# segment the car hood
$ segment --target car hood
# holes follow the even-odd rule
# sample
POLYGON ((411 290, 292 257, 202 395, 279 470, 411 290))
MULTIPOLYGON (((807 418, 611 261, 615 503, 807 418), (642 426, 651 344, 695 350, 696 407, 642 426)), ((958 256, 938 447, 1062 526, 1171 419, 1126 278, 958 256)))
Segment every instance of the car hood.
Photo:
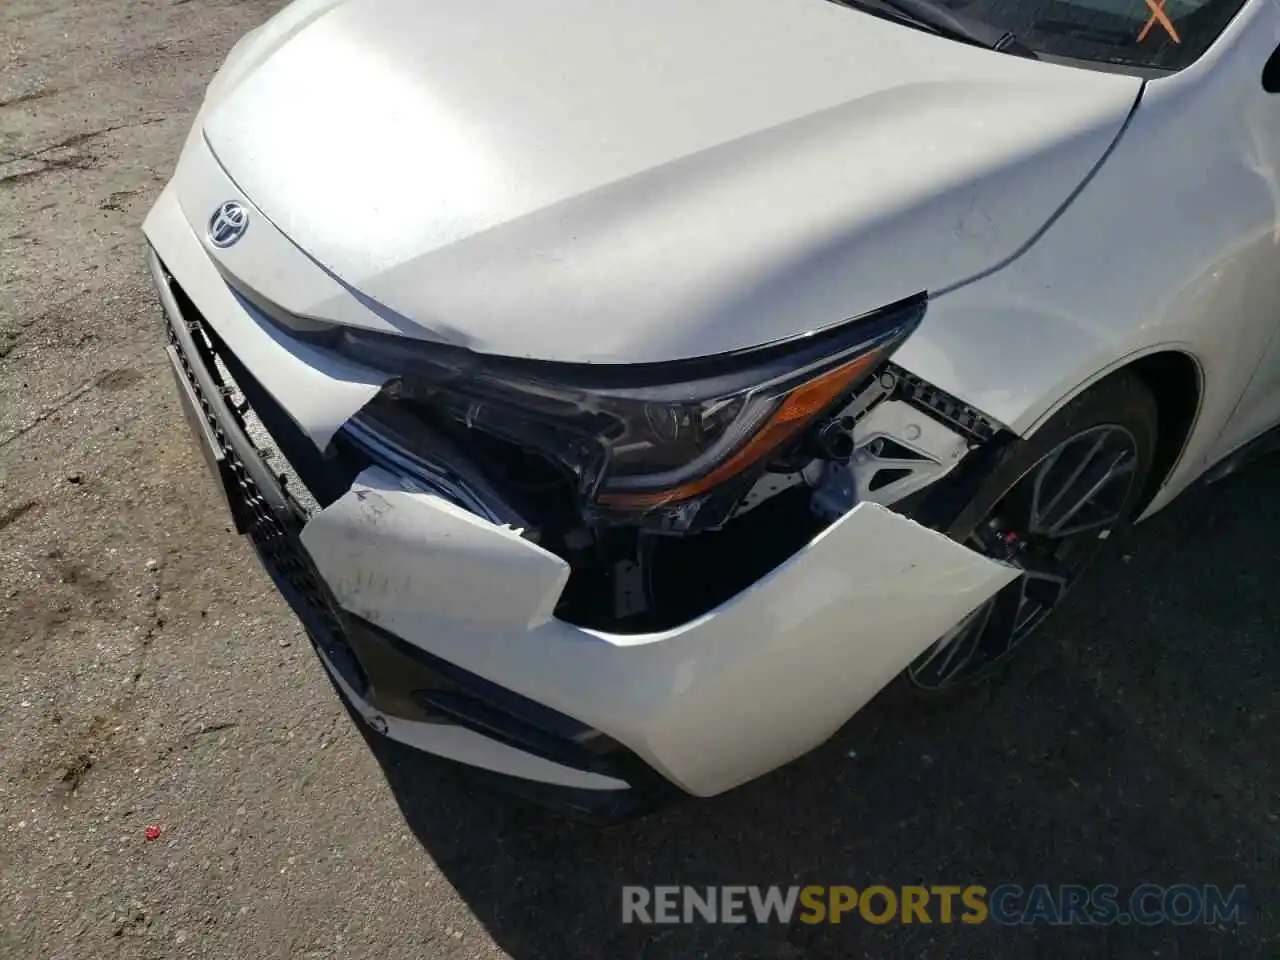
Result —
MULTIPOLYGON (((210 250, 229 274, 249 273, 257 292, 293 314, 387 329, 497 354, 565 361, 646 362, 739 350, 837 323, 922 290, 941 291, 991 269, 1023 248, 1086 180, 1120 132, 1142 84, 1135 78, 1031 61, 954 42, 819 0, 569 0, 534 5, 523 0, 319 0, 296 5, 241 44, 214 84, 201 118, 204 139, 235 188, 339 286, 342 296, 319 296, 254 257, 254 230, 228 251, 210 250)), ((212 209, 187 212, 202 231, 212 209)))

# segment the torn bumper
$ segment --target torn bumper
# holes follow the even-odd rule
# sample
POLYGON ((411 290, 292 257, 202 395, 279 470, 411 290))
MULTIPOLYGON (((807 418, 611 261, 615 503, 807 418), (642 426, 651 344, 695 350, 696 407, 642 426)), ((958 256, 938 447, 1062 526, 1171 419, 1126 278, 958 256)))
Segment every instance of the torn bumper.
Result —
POLYGON ((793 759, 826 739, 929 644, 1013 578, 1015 572, 875 504, 862 503, 772 573, 708 614, 673 630, 648 635, 611 635, 575 627, 551 616, 569 572, 566 563, 507 529, 495 527, 430 494, 405 491, 391 475, 376 469, 363 472, 350 492, 308 522, 301 541, 344 609, 441 658, 577 720, 627 746, 678 786, 699 796, 719 793, 793 759))
POLYGON ((658 634, 614 635, 574 626, 553 616, 570 570, 562 558, 378 467, 364 467, 344 491, 310 513, 298 510, 220 395, 207 350, 194 339, 205 323, 308 439, 330 434, 376 392, 378 381, 369 371, 339 366, 258 320, 222 281, 171 198, 162 198, 146 230, 184 294, 181 304, 156 259, 153 266, 169 323, 172 356, 188 404, 201 417, 238 524, 249 536, 271 575, 306 626, 336 683, 373 728, 421 750, 520 779, 600 796, 624 795, 671 784, 703 797, 727 790, 797 757, 831 735, 929 644, 1014 578, 1016 572, 873 503, 860 504, 767 576, 695 621, 658 634))

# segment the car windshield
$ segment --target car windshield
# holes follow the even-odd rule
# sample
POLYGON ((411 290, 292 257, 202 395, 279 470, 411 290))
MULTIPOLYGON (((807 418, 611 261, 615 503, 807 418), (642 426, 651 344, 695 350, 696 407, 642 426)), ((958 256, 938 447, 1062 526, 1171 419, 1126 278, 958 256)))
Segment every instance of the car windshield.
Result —
POLYGON ((1243 4, 1244 0, 935 0, 937 6, 1012 34, 1038 53, 1068 58, 1168 70, 1179 70, 1196 60, 1218 36, 1243 4))

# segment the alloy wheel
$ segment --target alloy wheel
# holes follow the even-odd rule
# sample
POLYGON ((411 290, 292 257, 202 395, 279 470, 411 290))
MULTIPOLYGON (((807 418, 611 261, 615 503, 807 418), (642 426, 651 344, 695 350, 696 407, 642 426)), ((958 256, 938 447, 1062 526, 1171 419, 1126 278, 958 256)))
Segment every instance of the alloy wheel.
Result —
POLYGON ((1119 424, 1104 424, 1085 430, 1064 441, 1024 472, 1003 494, 963 542, 982 554, 1018 566, 1022 575, 964 619, 917 658, 907 670, 911 681, 921 688, 937 691, 978 682, 999 666, 1053 610, 1115 527, 1127 520, 1132 504, 1139 461, 1137 440, 1129 430, 1119 424))

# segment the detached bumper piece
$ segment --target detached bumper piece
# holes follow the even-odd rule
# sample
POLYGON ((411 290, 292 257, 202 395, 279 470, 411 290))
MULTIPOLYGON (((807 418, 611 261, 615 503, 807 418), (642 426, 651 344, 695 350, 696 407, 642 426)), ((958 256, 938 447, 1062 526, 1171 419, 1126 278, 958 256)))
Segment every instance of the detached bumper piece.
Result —
POLYGON ((332 487, 348 488, 358 472, 370 465, 356 448, 344 446, 328 458, 315 456, 315 449, 224 346, 152 252, 149 262, 164 310, 167 347, 184 413, 225 498, 237 531, 247 536, 266 571, 299 619, 336 682, 369 724, 380 733, 400 732, 396 739, 413 744, 415 727, 453 728, 559 767, 583 772, 616 789, 592 789, 487 771, 513 792, 592 822, 611 823, 641 813, 680 791, 636 756, 602 733, 431 655, 340 607, 300 542, 301 531, 317 508, 333 501, 332 487), (271 468, 278 451, 254 442, 255 425, 268 423, 270 440, 293 455, 279 475, 271 468))

